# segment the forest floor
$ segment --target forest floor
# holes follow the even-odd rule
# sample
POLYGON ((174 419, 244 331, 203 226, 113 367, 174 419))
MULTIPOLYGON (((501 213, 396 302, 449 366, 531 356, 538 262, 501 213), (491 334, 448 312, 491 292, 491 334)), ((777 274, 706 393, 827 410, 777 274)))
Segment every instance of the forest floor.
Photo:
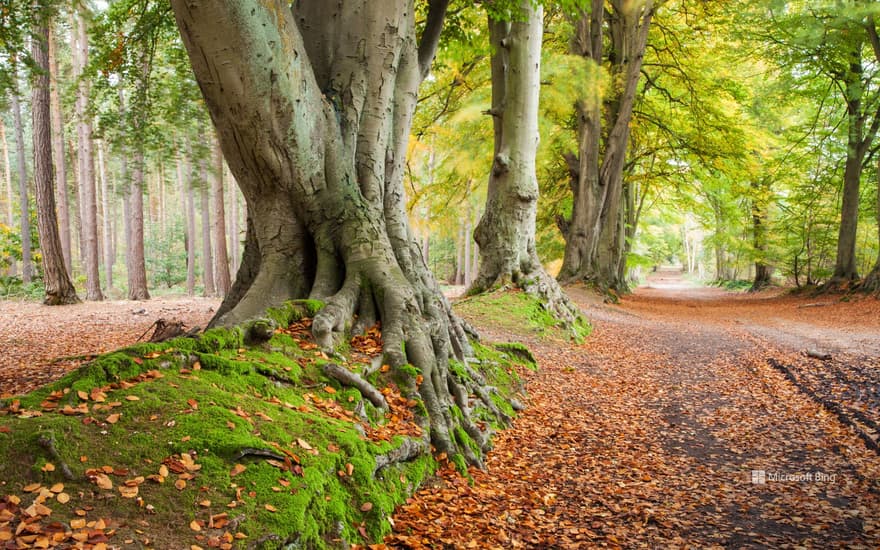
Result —
MULTIPOLYGON (((660 273, 618 305, 609 305, 581 289, 568 289, 596 327, 584 345, 544 340, 473 319, 487 340, 526 341, 542 365, 538 372, 524 371, 531 405, 498 438, 483 471, 471 471, 472 481, 444 472, 396 512, 395 533, 386 542, 395 547, 505 548, 680 547, 828 547, 873 548, 880 546, 880 371, 880 301, 870 298, 789 296, 775 290, 750 295, 692 286, 675 274, 660 273), (805 357, 805 350, 830 354, 828 361, 805 357)), ((218 300, 189 298, 128 302, 108 302, 56 308, 21 302, 0 302, 0 394, 19 393, 49 382, 97 353, 135 342, 159 316, 203 327, 218 304, 218 300)))
POLYGON ((447 475, 421 491, 395 514, 395 535, 386 541, 397 547, 516 548, 726 548, 831 548, 877 548, 880 544, 880 455, 876 443, 880 418, 880 300, 858 297, 844 303, 834 296, 786 296, 776 289, 752 295, 690 285, 676 274, 660 273, 618 305, 608 305, 582 289, 568 289, 595 325, 594 333, 582 347, 532 339, 528 335, 481 328, 488 339, 526 340, 540 362, 540 372, 525 374, 531 403, 508 430, 501 433, 483 471, 472 471, 473 482, 447 475), (825 361, 804 357, 806 349, 832 355, 825 361))

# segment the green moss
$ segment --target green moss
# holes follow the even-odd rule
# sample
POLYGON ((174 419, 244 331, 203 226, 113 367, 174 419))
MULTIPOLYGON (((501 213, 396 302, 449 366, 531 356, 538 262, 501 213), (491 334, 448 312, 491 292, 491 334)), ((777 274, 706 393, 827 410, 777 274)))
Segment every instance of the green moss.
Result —
POLYGON ((288 327, 290 324, 303 318, 312 317, 320 311, 324 306, 323 302, 316 300, 295 300, 286 302, 277 308, 271 308, 267 309, 266 315, 281 327, 288 327))

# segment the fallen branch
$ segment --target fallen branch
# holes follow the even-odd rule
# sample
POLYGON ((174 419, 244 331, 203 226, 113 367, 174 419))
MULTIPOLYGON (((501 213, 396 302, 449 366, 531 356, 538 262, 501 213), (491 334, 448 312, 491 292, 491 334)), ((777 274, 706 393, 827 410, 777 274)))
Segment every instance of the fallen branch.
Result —
POLYGON ((340 382, 341 384, 358 389, 362 395, 376 407, 380 409, 387 409, 387 403, 385 398, 379 390, 359 375, 351 371, 344 367, 331 363, 327 363, 323 367, 324 374, 340 382))
POLYGON ((150 330, 154 329, 153 333, 147 341, 151 343, 160 343, 179 336, 193 337, 200 331, 200 327, 194 327, 188 330, 185 329, 186 325, 181 321, 167 321, 163 318, 159 318, 151 325, 147 329, 136 341, 140 342, 150 330))
POLYGON ((73 481, 75 477, 69 467, 61 457, 56 448, 54 437, 42 435, 38 439, 38 443, 49 455, 54 461, 58 463, 61 472, 64 478, 69 481, 73 481))
POLYGON ((817 350, 811 350, 806 350, 802 353, 808 357, 817 359, 822 360, 831 360, 832 358, 831 354, 825 352, 821 352, 817 350))
POLYGON ((834 305, 833 304, 832 302, 824 302, 820 303, 811 303, 799 305, 798 308, 805 308, 822 307, 830 305, 834 305))

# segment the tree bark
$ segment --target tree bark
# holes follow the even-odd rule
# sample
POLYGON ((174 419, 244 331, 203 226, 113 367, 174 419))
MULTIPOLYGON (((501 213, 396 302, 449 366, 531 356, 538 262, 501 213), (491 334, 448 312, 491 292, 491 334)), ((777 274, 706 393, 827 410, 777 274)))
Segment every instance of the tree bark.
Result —
POLYGON ((81 7, 76 13, 75 26, 72 35, 74 54, 74 76, 78 81, 75 105, 77 124, 77 134, 79 150, 78 157, 78 178, 83 256, 83 260, 86 276, 86 300, 99 301, 104 299, 101 289, 99 268, 96 192, 92 143, 92 124, 88 114, 89 91, 88 79, 83 74, 88 61, 88 42, 85 9, 81 7))
POLYGON ((750 291, 757 291, 771 285, 772 267, 767 263, 768 245, 767 229, 768 219, 769 181, 765 180, 759 182, 755 180, 752 184, 753 195, 751 204, 752 214, 752 228, 753 246, 756 259, 754 264, 755 270, 755 276, 750 291))
POLYGON ((2 144, 2 148, 4 163, 4 176, 6 195, 6 223, 11 229, 14 224, 14 198, 10 159, 5 123, 0 118, 0 144, 2 144))
POLYGON ((570 171, 573 196, 572 219, 564 220, 566 247, 559 279, 566 282, 580 280, 592 283, 603 289, 627 290, 625 278, 620 277, 624 246, 624 237, 622 203, 623 175, 630 134, 630 125, 654 6, 652 0, 641 3, 613 0, 607 12, 604 0, 593 0, 590 11, 582 10, 577 20, 571 44, 572 53, 592 62, 594 68, 610 65, 612 91, 602 98, 598 81, 587 91, 588 95, 577 103, 578 127, 578 152, 565 155, 570 171), (603 29, 606 24, 608 37, 605 41, 603 29), (611 48, 606 52, 605 43, 611 48))
POLYGON ((128 284, 128 300, 150 300, 146 273, 144 245, 144 206, 143 202, 144 170, 145 161, 143 146, 139 144, 135 146, 133 158, 133 171, 129 186, 129 238, 127 245, 129 251, 127 268, 128 284))
MULTIPOLYGON (((20 232, 22 251, 22 281, 27 284, 31 282, 34 274, 33 269, 30 218, 28 192, 28 180, 25 156, 24 136, 20 100, 18 96, 17 81, 15 87, 10 94, 11 104, 16 142, 17 160, 17 171, 19 183, 19 200, 20 232)), ((16 70, 14 78, 18 80, 17 72, 16 70)))
POLYGON ((115 262, 112 240, 112 229, 109 190, 103 143, 103 141, 98 141, 98 165, 100 184, 101 197, 102 229, 102 248, 104 264, 106 287, 109 290, 113 288, 113 266, 115 262))
POLYGON ((200 198, 200 209, 202 225, 202 257, 203 279, 203 292, 205 296, 216 296, 217 293, 215 285, 213 253, 211 234, 210 207, 208 180, 207 170, 203 165, 202 176, 204 183, 199 192, 200 198))
POLYGON ((880 161, 877 162, 877 178, 876 211, 876 218, 878 233, 878 255, 875 264, 869 274, 866 276, 862 286, 864 291, 873 292, 880 291, 880 161))
POLYGON ((184 161, 184 184, 186 196, 186 222, 187 226, 186 230, 187 268, 187 278, 186 282, 187 294, 191 296, 195 293, 196 238, 195 209, 194 191, 192 187, 191 174, 191 163, 189 155, 189 145, 187 148, 187 156, 184 161))
POLYGON ((469 292, 476 293, 511 284, 540 297, 550 311, 571 329, 580 313, 562 291, 557 282, 546 273, 537 255, 535 241, 538 186, 535 161, 539 139, 538 124, 538 107, 540 83, 540 63, 543 28, 543 9, 532 5, 531 0, 524 0, 518 5, 524 20, 513 22, 489 18, 489 31, 492 48, 492 113, 494 125, 494 160, 489 178, 486 207, 473 235, 481 250, 479 272, 469 292))
POLYGON ((32 99, 34 173, 37 211, 45 290, 44 305, 59 305, 76 303, 80 301, 66 269, 62 249, 56 218, 53 175, 50 100, 49 61, 48 49, 49 29, 43 9, 38 0, 33 5, 36 15, 32 39, 32 58, 38 70, 33 83, 32 99))
POLYGON ((57 48, 54 30, 50 24, 49 35, 49 64, 53 159, 55 168, 55 191, 59 233, 65 268, 70 277, 72 273, 70 210, 67 183, 67 165, 65 151, 64 128, 63 112, 61 108, 60 95, 58 84, 58 71, 57 48))
POLYGON ((213 250, 215 289, 216 293, 222 297, 229 291, 231 284, 226 239, 226 221, 224 203, 224 190, 223 183, 224 161, 219 142, 215 142, 212 148, 213 160, 213 171, 211 181, 211 192, 213 200, 213 250))
MULTIPOLYGON (((244 256, 236 283, 213 324, 231 324, 263 314, 266 308, 283 300, 310 297, 326 303, 313 321, 313 334, 322 347, 331 349, 357 314, 359 326, 381 319, 386 362, 397 368, 409 362, 421 371, 422 385, 406 375, 405 393, 420 396, 428 413, 422 424, 438 452, 462 456, 477 465, 481 456, 457 434, 466 433, 483 451, 488 445, 487 434, 472 421, 467 396, 477 388, 448 369, 450 356, 465 360, 472 354, 461 323, 453 314, 425 264, 406 217, 403 172, 408 137, 419 84, 427 69, 423 60, 432 58, 417 46, 412 1, 400 0, 353 0, 344 4, 314 0, 297 1, 292 11, 281 1, 214 0, 209 2, 173 1, 172 5, 197 78, 220 137, 223 153, 247 201, 249 223, 244 256), (463 413, 452 415, 453 404, 463 413)), ((430 1, 430 11, 446 10, 446 1, 430 1)), ((424 37, 434 37, 436 29, 425 29, 424 37)))
POLYGON ((237 188, 234 182, 227 186, 229 190, 229 198, 228 202, 231 210, 228 223, 229 227, 228 232, 230 239, 230 269, 232 273, 238 270, 241 252, 240 247, 240 231, 239 198, 237 188))

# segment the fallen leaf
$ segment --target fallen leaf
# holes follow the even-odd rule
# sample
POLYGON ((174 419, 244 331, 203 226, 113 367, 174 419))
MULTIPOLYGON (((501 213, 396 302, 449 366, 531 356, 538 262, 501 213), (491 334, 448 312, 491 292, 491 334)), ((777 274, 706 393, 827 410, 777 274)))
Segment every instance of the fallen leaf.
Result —
POLYGON ((241 464, 235 464, 233 468, 231 469, 230 473, 230 477, 234 477, 244 472, 247 468, 247 467, 241 464))
POLYGON ((114 413, 114 414, 109 415, 106 419, 107 423, 114 424, 118 422, 122 414, 118 413, 114 413))

